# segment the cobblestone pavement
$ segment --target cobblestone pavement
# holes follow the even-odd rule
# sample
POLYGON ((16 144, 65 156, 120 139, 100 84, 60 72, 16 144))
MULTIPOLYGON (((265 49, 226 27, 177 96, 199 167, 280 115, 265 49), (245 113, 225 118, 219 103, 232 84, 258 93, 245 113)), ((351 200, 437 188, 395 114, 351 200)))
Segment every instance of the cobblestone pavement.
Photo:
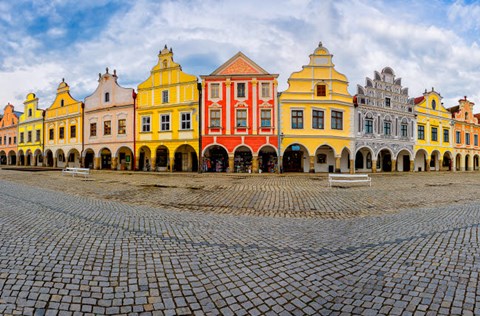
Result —
MULTIPOLYGON (((4 180, 12 175, 0 172, 0 314, 38 315, 109 314, 174 315, 311 315, 315 314, 454 315, 480 314, 479 245, 480 205, 467 199, 459 191, 457 202, 440 201, 435 206, 409 207, 405 205, 396 212, 376 212, 371 216, 349 216, 335 219, 315 218, 288 218, 167 210, 146 205, 138 206, 121 202, 71 194, 67 184, 105 183, 95 177, 91 182, 57 177, 62 189, 68 193, 46 189, 55 175, 27 175, 37 186, 4 180)), ((377 190, 390 193, 383 201, 395 201, 394 196, 405 194, 394 185, 388 190, 379 185, 383 181, 379 176, 371 190, 361 188, 345 189, 325 189, 325 200, 330 194, 347 197, 331 212, 342 213, 342 207, 351 207, 349 199, 377 190)), ((462 179, 468 183, 477 181, 475 177, 467 173, 449 178, 451 192, 455 186, 463 187, 462 179)), ((422 183, 432 183, 422 176, 416 178, 414 201, 420 201, 422 183)), ((271 178, 279 183, 307 181, 295 176, 271 178)), ((299 187, 287 196, 294 200, 309 188, 299 187)), ((222 177, 207 177, 204 181, 222 187, 222 177)), ((93 184, 91 196, 102 196, 102 185, 93 184)), ((264 178, 255 177, 252 182, 264 183, 264 178)), ((440 187, 438 191, 456 195, 440 187)), ((432 199, 424 192, 426 203, 432 199)))

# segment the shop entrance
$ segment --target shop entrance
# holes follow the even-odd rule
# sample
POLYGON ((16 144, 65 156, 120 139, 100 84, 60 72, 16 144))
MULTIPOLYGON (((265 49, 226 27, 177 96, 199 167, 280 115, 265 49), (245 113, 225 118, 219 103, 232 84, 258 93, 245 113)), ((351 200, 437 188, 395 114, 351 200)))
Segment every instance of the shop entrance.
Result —
POLYGON ((226 150, 222 147, 217 145, 212 145, 214 146, 209 147, 205 150, 203 167, 204 171, 211 172, 225 172, 228 167, 228 155, 226 150))

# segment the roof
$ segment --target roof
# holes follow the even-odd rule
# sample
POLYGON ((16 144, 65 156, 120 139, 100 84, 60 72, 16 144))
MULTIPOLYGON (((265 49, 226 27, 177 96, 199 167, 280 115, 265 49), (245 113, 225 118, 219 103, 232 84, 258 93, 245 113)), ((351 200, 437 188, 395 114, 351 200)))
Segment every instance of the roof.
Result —
POLYGON ((425 98, 426 97, 422 96, 420 97, 414 98, 414 104, 416 105, 422 102, 425 98))
POLYGON ((220 76, 229 75, 227 76, 236 75, 274 75, 269 73, 241 52, 240 51, 210 74, 210 76, 220 76))

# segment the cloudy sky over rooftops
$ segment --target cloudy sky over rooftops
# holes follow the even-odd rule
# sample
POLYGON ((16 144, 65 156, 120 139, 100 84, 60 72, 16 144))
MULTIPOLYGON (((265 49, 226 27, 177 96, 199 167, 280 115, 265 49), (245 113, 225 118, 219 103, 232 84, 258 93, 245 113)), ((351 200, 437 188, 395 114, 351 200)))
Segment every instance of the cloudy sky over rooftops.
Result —
POLYGON ((81 101, 95 90, 99 73, 105 73, 105 68, 116 69, 122 86, 135 88, 148 77, 151 69, 157 62, 157 53, 166 45, 173 48, 175 60, 181 64, 184 71, 198 76, 210 73, 240 50, 269 72, 279 74, 279 91, 286 89, 288 77, 308 62, 308 58, 321 40, 333 55, 337 70, 346 75, 350 83, 349 90, 352 95, 356 93, 356 84, 365 85, 365 77, 373 77, 374 70, 380 71, 386 66, 392 67, 404 86, 409 88, 409 97, 415 97, 432 88, 441 93, 445 107, 454 106, 464 95, 477 104, 476 111, 480 113, 480 49, 479 45, 480 3, 469 1, 416 1, 270 0, 254 1, 185 0, 169 1, 147 0, 132 1, 114 0, 44 0, 28 1, 19 0, 0 2, 0 85, 0 109, 9 102, 15 105, 16 110, 22 110, 25 97, 29 92, 34 92, 40 100, 40 108, 48 108, 53 101, 56 89, 63 77, 70 86, 73 97, 81 101))

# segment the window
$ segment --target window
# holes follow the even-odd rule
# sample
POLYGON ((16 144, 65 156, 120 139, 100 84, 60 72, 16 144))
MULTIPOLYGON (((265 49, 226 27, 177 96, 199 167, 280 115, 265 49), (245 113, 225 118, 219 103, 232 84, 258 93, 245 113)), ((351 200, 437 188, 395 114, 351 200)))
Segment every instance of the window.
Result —
POLYGON ((54 140, 54 129, 52 128, 50 129, 49 130, 49 140, 54 140))
POLYGON ((76 126, 74 125, 72 126, 70 126, 70 138, 76 138, 76 126))
POLYGON ((434 100, 432 100, 431 105, 433 110, 437 109, 436 108, 436 101, 434 100))
POLYGON ((384 121, 384 135, 391 135, 391 122, 389 121, 384 121))
POLYGON ((170 114, 163 114, 160 116, 161 126, 161 131, 170 131, 170 114))
POLYGON ((60 127, 59 130, 59 139, 64 139, 64 131, 65 131, 64 127, 60 127))
POLYGON ((219 83, 212 83, 210 86, 210 90, 211 98, 218 98, 220 97, 219 90, 219 83))
POLYGON ((444 129, 443 132, 443 141, 447 143, 449 142, 449 131, 448 129, 444 129))
POLYGON ((425 139, 425 133, 424 135, 425 129, 426 128, 422 125, 419 125, 418 128, 418 139, 423 140, 425 139))
POLYGON ((97 134, 97 123, 90 123, 90 136, 96 136, 97 134))
POLYGON ((365 133, 368 134, 372 134, 373 132, 373 119, 371 118, 367 118, 365 121, 365 133))
POLYGON ((303 129, 303 110, 292 110, 292 115, 291 113, 292 121, 292 129, 303 129))
POLYGON ((32 131, 28 131, 27 134, 27 142, 32 142, 32 131))
POLYGON ((468 117, 469 113, 467 112, 465 112, 465 120, 468 120, 468 117))
POLYGON ((191 113, 181 113, 181 129, 184 130, 190 130, 191 128, 191 113))
POLYGON ((408 137, 408 124, 406 123, 402 123, 401 126, 401 136, 404 137, 408 137))
POLYGON ((168 90, 163 90, 162 93, 162 103, 168 103, 169 101, 169 95, 168 90))
POLYGON ((461 133, 460 131, 456 131, 456 143, 459 144, 461 143, 461 133))
POLYGON ((28 116, 31 117, 32 115, 32 109, 28 109, 28 116))
POLYGON ((118 122, 118 134, 126 134, 126 119, 119 119, 118 122))
POLYGON ((343 129, 343 112, 336 111, 332 111, 331 118, 331 127, 332 129, 341 130, 343 129))
POLYGON ((220 110, 211 110, 210 113, 210 127, 219 127, 221 126, 220 123, 221 122, 220 117, 221 113, 220 110))
MULTIPOLYGON (((17 138, 15 135, 13 138, 13 144, 17 144, 17 138)), ((9 139, 9 144, 10 142, 10 137, 9 139)))
POLYGON ((40 130, 36 130, 36 142, 39 142, 40 140, 41 131, 40 130))
POLYGON ((104 121, 104 135, 111 135, 111 122, 110 120, 108 121, 104 121))
POLYGON ((386 107, 390 107, 391 105, 391 99, 387 97, 386 99, 385 97, 385 105, 386 107))
POLYGON ((0 136, 0 145, 2 145, 2 138, 0 136))
POLYGON ((20 143, 23 143, 24 141, 24 134, 22 131, 20 134, 20 143))
POLYGON ((478 134, 475 134, 474 137, 474 146, 478 146, 478 134))
POLYGON ((142 132, 150 132, 151 130, 151 120, 150 116, 142 116, 142 120, 141 118, 142 124, 142 132))
POLYGON ((431 137, 432 141, 438 141, 438 129, 436 127, 432 127, 431 132, 431 137))
POLYGON ((261 83, 261 97, 264 98, 269 98, 270 96, 270 83, 261 83))
POLYGON ((245 90, 245 83, 237 83, 237 97, 241 98, 245 98, 246 95, 245 90))
POLYGON ((109 102, 110 100, 110 96, 109 92, 106 92, 104 96, 104 102, 109 102))
POLYGON ((271 110, 267 109, 262 109, 261 112, 261 127, 271 127, 271 110))
POLYGON ((316 96, 326 96, 326 85, 322 84, 318 84, 316 87, 316 96))
POLYGON ((312 117, 312 128, 315 129, 324 129, 324 112, 319 110, 313 110, 312 117))
POLYGON ((64 107, 65 103, 64 105, 64 100, 62 99, 60 103, 61 107, 64 107))
POLYGON ((470 133, 466 133, 465 135, 465 139, 466 145, 470 145, 470 133))
POLYGON ((239 127, 247 127, 247 110, 245 109, 238 109, 236 113, 236 122, 237 120, 236 126, 239 127))

